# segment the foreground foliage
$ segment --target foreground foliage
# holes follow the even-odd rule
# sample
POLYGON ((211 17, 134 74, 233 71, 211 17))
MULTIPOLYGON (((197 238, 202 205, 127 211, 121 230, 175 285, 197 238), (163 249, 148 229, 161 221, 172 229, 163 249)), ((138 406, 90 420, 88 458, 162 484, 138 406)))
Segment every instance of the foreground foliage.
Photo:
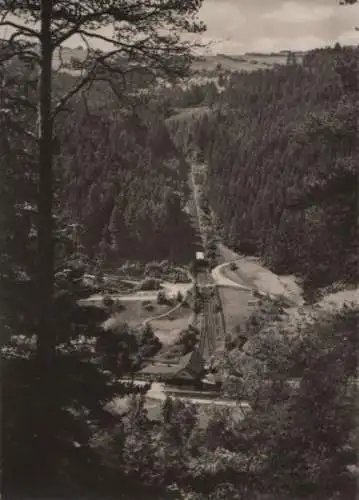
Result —
MULTIPOLYGON (((139 131, 142 121, 136 119, 134 123, 105 116, 102 123, 92 123, 87 113, 79 114, 79 123, 88 133, 94 124, 100 150, 105 155, 106 136, 112 148, 103 171, 93 145, 77 149, 74 141, 59 149, 58 170, 57 206, 51 216, 56 220, 53 289, 46 314, 51 318, 51 330, 45 331, 51 338, 54 351, 48 360, 38 354, 39 316, 34 259, 39 214, 35 209, 38 177, 33 167, 36 162, 33 148, 21 129, 11 128, 2 112, 0 133, 1 191, 1 294, 2 358, 3 434, 1 471, 4 497, 18 499, 23 494, 49 498, 79 495, 122 498, 231 499, 252 499, 267 494, 321 500, 335 498, 350 500, 355 497, 355 453, 358 437, 354 417, 356 394, 357 355, 357 310, 345 310, 339 315, 303 324, 293 333, 278 325, 269 325, 265 316, 249 322, 242 338, 229 344, 223 358, 224 393, 239 401, 235 410, 210 410, 204 423, 197 408, 167 399, 156 418, 150 417, 143 394, 148 388, 137 389, 123 380, 132 375, 139 356, 155 352, 158 346, 152 332, 146 327, 138 340, 123 326, 116 331, 105 331, 102 325, 107 313, 98 309, 80 307, 77 301, 92 292, 83 285, 84 253, 96 256, 95 246, 101 243, 103 259, 111 262, 124 239, 123 258, 153 235, 156 220, 162 229, 163 249, 174 252, 173 243, 165 237, 166 227, 175 228, 183 199, 174 191, 182 189, 184 180, 179 173, 165 195, 157 188, 150 166, 160 159, 161 182, 169 183, 171 167, 158 151, 156 139, 167 140, 166 132, 160 124, 147 144, 148 127, 139 131), (137 174, 144 173, 153 191, 150 206, 144 206, 138 183, 131 196, 131 207, 123 207, 123 183, 137 180, 116 165, 118 160, 131 167, 138 162, 137 174), (136 232, 123 227, 122 212, 130 219, 142 208, 143 220, 135 221, 136 232), (89 231, 78 241, 70 224, 76 216, 89 231), (89 158, 89 170, 99 181, 86 178, 86 170, 71 160, 78 153, 78 163, 89 158), (121 130, 121 147, 130 159, 117 156, 115 139, 121 130), (91 203, 96 206, 99 223, 91 225, 91 203), (116 204, 106 198, 106 188, 116 196, 116 204), (131 396, 129 407, 120 404, 125 396, 131 396), (84 205, 76 207, 74 197, 80 198, 84 205), (64 201, 69 204, 69 213, 64 210, 64 201), (130 138, 136 129, 136 143, 130 138), (241 404, 244 398, 251 406, 241 404)), ((340 101, 334 136, 342 128, 349 159, 345 156, 344 213, 340 225, 337 219, 328 238, 340 235, 343 220, 348 226, 352 218, 351 177, 353 129, 351 109, 340 101)), ((319 74, 309 59, 305 68, 293 68, 271 73, 276 91, 273 95, 262 89, 271 107, 288 71, 300 77, 302 83, 319 74)), ((304 190, 289 200, 292 207, 311 203, 330 191, 330 182, 324 182, 324 188, 304 190)), ((18 96, 32 94, 22 73, 7 84, 18 96)), ((190 350, 196 341, 197 331, 184 331, 180 340, 184 351, 190 350)), ((13 112, 25 128, 34 116, 16 108, 13 112)), ((281 251, 288 251, 289 239, 282 226, 281 251)), ((328 157, 316 143, 307 155, 328 157)), ((257 224, 264 241, 269 240, 254 211, 252 220, 257 224)), ((320 236, 329 210, 327 206, 318 222, 320 236)), ((154 248, 138 251, 143 259, 152 258, 154 248)), ((222 204, 227 191, 222 191, 217 198, 218 213, 222 204)), ((219 123, 220 141, 227 141, 226 133, 225 128, 219 123)), ((349 259, 335 273, 346 276, 349 259)), ((254 188, 261 183, 249 175, 246 182, 254 188)), ((265 86, 267 75, 251 77, 265 86)), ((216 165, 212 158, 209 176, 215 177, 216 165)), ((296 89, 294 101, 302 102, 301 89, 296 89)), ((283 140, 277 130, 275 135, 280 152, 283 140)), ((259 96, 246 96, 255 108, 259 96)), ((232 198, 246 191, 233 189, 232 198)), ((258 243, 249 224, 247 233, 258 243)), ((330 92, 342 94, 333 83, 330 92)), ((63 141, 67 134, 59 127, 58 131, 63 141)), ((229 96, 236 97, 238 91, 229 89, 229 96)), ((230 222, 236 227, 237 211, 230 222)), ((259 176, 270 192, 268 181, 259 176)), ((278 186, 287 187, 284 177, 278 186)))

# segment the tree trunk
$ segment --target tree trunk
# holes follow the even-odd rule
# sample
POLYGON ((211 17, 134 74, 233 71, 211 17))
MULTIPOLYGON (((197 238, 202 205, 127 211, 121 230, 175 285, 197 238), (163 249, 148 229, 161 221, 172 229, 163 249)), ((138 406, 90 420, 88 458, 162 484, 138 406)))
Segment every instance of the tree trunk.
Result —
POLYGON ((53 128, 52 109, 52 62, 53 50, 51 40, 52 0, 41 0, 41 62, 39 80, 39 178, 38 205, 38 303, 39 307, 38 316, 38 355, 40 360, 49 362, 54 352, 54 337, 51 325, 53 324, 52 304, 53 296, 54 262, 53 224, 52 210, 53 196, 52 161, 53 157, 52 144, 53 128))
POLYGON ((41 12, 40 17, 41 26, 40 41, 41 61, 39 69, 38 120, 38 193, 37 208, 38 212, 37 257, 37 280, 38 306, 37 317, 38 321, 37 332, 37 393, 38 401, 37 410, 35 415, 37 427, 34 445, 34 455, 36 459, 34 463, 33 480, 41 490, 52 484, 56 467, 57 452, 56 443, 56 395, 57 391, 54 376, 55 347, 56 338, 53 330, 54 320, 53 294, 54 288, 54 273, 53 202, 53 153, 52 146, 53 128, 52 105, 52 64, 53 50, 51 38, 52 4, 53 0, 41 0, 40 5, 41 12))

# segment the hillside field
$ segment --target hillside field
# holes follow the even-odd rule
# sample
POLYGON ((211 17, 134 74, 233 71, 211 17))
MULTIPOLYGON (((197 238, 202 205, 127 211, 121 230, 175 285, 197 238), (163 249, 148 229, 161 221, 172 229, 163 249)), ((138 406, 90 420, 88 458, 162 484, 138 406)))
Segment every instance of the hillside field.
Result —
POLYGON ((225 287, 219 287, 219 292, 223 309, 223 312, 225 320, 225 325, 226 333, 231 335, 235 333, 238 326, 242 329, 244 326, 246 321, 254 310, 257 302, 251 292, 233 289, 225 287))

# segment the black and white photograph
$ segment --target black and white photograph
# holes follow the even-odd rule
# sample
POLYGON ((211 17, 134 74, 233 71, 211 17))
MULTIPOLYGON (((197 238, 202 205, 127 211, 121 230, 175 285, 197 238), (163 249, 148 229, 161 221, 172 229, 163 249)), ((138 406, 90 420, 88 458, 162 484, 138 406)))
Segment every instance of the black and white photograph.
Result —
POLYGON ((359 129, 359 0, 0 0, 0 333, 1 365, 0 500, 359 500, 359 129))

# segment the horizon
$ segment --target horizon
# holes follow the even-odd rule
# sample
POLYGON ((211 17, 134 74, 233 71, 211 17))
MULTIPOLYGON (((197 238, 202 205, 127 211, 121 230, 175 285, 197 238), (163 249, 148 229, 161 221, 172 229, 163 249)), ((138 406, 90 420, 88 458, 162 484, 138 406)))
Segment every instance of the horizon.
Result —
MULTIPOLYGON (((333 45, 337 42, 343 45, 357 46, 359 42, 359 32, 355 30, 355 26, 359 24, 359 3, 353 5, 339 6, 339 0, 266 0, 265 4, 262 0, 208 0, 204 0, 197 17, 207 25, 207 31, 202 35, 190 39, 202 43, 204 47, 200 54, 214 55, 218 54, 231 55, 243 55, 247 53, 277 53, 284 50, 305 52, 318 48, 322 48, 333 45)), ((84 44, 79 36, 75 35, 68 42, 66 46, 74 48, 84 44)), ((104 36, 111 37, 113 29, 111 25, 96 31, 104 36)), ((100 41, 90 44, 94 47, 105 51, 110 45, 100 41)), ((13 30, 0 28, 0 38, 6 38, 10 36, 13 30)), ((11 15, 18 23, 19 18, 11 15)))
MULTIPOLYGON (((210 55, 222 54, 229 55, 243 55, 254 52, 263 53, 277 53, 284 50, 307 52, 314 49, 332 46, 337 42, 343 45, 359 45, 359 35, 354 26, 359 24, 359 2, 355 5, 339 6, 339 0, 265 0, 208 0, 204 0, 198 16, 207 26, 207 31, 195 40, 207 45, 200 53, 210 55)), ((81 40, 74 38, 71 42, 71 46, 80 45, 81 40)), ((108 36, 111 28, 105 28, 102 32, 108 36)))

